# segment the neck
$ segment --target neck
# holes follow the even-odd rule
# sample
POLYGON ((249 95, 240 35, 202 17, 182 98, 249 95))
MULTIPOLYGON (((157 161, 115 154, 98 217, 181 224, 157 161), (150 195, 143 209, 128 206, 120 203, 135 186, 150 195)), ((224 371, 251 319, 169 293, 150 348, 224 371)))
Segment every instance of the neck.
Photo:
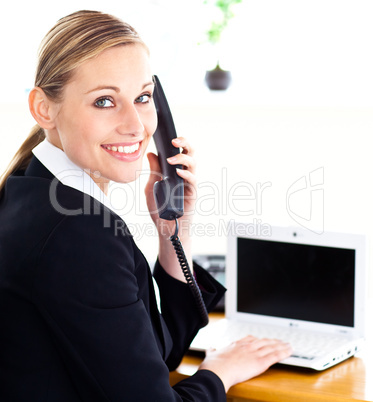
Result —
POLYGON ((85 170, 87 174, 88 174, 104 194, 107 196, 108 192, 109 185, 110 181, 107 179, 100 176, 98 178, 97 175, 88 170, 85 170))

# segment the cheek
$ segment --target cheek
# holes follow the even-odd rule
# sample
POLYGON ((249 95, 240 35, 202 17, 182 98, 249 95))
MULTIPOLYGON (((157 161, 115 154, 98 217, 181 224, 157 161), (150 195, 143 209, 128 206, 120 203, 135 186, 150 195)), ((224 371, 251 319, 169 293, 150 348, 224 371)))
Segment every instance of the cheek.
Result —
POLYGON ((68 157, 80 166, 82 165, 81 161, 86 159, 89 152, 90 138, 93 132, 90 128, 91 122, 89 119, 86 120, 82 119, 71 119, 65 120, 65 124, 60 128, 60 136, 63 148, 68 157), (83 125, 83 120, 86 122, 83 125))

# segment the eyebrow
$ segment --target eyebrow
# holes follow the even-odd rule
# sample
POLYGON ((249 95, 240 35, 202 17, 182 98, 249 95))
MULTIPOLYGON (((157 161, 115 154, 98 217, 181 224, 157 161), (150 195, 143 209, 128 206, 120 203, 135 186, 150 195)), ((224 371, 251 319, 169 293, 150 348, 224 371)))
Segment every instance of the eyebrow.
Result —
MULTIPOLYGON (((103 90, 112 90, 118 93, 120 92, 120 88, 115 86, 106 85, 103 85, 96 87, 84 93, 87 94, 88 94, 92 92, 103 90)), ((153 81, 149 81, 143 85, 142 90, 148 86, 150 85, 154 86, 154 82, 153 81)))
POLYGON ((102 85, 94 88, 86 92, 85 93, 85 94, 89 94, 89 93, 102 90, 107 90, 109 89, 114 91, 118 93, 120 92, 120 89, 118 87, 106 85, 102 85))

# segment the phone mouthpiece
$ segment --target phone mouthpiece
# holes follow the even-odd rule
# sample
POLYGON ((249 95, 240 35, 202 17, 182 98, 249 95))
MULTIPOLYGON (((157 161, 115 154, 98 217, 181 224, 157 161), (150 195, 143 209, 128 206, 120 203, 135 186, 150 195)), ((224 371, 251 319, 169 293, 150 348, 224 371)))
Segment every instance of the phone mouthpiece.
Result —
POLYGON ((174 220, 182 216, 183 216, 183 208, 184 188, 183 183, 173 183, 173 180, 169 177, 165 177, 163 180, 159 181, 154 184, 154 195, 158 213, 161 219, 170 220, 174 220))

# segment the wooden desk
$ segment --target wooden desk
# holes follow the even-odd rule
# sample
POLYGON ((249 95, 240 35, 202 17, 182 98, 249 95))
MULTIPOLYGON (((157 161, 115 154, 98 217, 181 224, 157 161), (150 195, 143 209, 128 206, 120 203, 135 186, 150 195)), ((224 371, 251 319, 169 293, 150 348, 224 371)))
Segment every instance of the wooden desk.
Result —
MULTIPOLYGON (((228 392, 227 401, 232 402, 256 401, 269 402, 319 402, 324 401, 335 402, 358 401, 373 401, 373 350, 368 344, 362 354, 321 372, 282 365, 275 365, 262 375, 233 387, 228 392)), ((170 374, 170 383, 174 384, 184 378, 193 374, 197 369, 203 358, 192 356, 186 356, 177 370, 170 374)))

